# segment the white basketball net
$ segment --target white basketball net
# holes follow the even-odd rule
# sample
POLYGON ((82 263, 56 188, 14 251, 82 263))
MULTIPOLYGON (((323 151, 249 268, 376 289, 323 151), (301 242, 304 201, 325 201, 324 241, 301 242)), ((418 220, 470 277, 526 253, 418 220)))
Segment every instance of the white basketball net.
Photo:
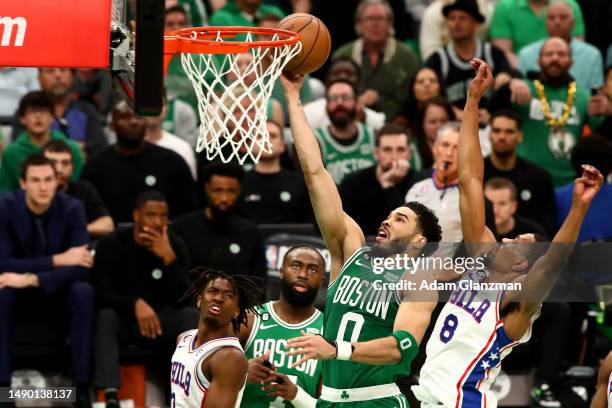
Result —
MULTIPOLYGON (((198 109, 201 122, 196 151, 205 150, 207 159, 212 160, 218 157, 224 164, 236 158, 241 165, 250 157, 254 163, 258 162, 262 152, 271 153, 271 146, 266 124, 268 105, 274 85, 286 64, 302 49, 299 41, 294 44, 268 48, 254 47, 246 54, 193 54, 183 53, 181 57, 182 66, 192 82, 198 101, 198 109)), ((248 31, 245 41, 250 42, 256 41, 255 35, 248 31)), ((214 41, 224 41, 218 33, 214 41)), ((278 33, 271 40, 278 40, 278 33)))

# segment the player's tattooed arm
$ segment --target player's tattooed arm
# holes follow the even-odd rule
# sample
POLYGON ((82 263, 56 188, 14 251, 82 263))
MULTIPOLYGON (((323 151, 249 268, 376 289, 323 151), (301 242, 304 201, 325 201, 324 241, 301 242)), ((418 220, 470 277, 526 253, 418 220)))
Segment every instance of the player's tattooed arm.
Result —
POLYGON ((202 371, 210 379, 211 383, 206 396, 206 408, 224 408, 236 406, 238 395, 244 384, 248 368, 248 363, 242 351, 232 347, 225 347, 216 352, 202 363, 202 371))

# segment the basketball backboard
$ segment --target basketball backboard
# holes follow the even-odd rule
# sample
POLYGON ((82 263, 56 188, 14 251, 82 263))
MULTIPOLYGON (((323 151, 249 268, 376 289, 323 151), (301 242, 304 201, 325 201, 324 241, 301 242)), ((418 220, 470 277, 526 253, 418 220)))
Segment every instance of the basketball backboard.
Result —
POLYGON ((2 0, 0 11, 0 67, 58 67, 81 68, 110 68, 116 80, 117 88, 139 115, 157 115, 161 112, 163 88, 163 62, 164 0, 105 0, 85 1, 63 0, 42 1, 38 0, 2 0), (129 29, 135 27, 134 33, 129 29))

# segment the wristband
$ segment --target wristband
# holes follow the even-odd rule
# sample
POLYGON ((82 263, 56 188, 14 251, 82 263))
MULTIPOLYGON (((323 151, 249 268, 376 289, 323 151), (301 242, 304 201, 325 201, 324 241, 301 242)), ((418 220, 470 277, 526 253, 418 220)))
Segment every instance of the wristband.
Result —
POLYGON ((419 347, 415 338, 408 332, 403 330, 392 332, 391 336, 395 337, 401 355, 401 359, 399 363, 405 365, 409 365, 412 360, 416 355, 418 353, 419 347))
POLYGON ((337 353, 336 359, 339 360, 345 361, 349 361, 351 358, 353 350, 353 346, 350 342, 342 341, 336 341, 337 353))
POLYGON ((315 408, 316 406, 317 400, 310 395, 300 387, 296 383, 297 391, 295 398, 291 402, 294 408, 315 408))

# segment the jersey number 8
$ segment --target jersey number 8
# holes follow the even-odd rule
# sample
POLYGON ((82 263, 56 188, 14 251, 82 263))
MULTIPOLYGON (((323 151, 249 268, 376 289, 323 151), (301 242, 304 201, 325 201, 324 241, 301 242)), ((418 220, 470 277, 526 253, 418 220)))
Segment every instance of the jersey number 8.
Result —
POLYGON ((452 338, 458 325, 458 321, 457 317, 453 314, 449 314, 446 318, 440 333, 440 340, 444 343, 448 343, 452 338))

